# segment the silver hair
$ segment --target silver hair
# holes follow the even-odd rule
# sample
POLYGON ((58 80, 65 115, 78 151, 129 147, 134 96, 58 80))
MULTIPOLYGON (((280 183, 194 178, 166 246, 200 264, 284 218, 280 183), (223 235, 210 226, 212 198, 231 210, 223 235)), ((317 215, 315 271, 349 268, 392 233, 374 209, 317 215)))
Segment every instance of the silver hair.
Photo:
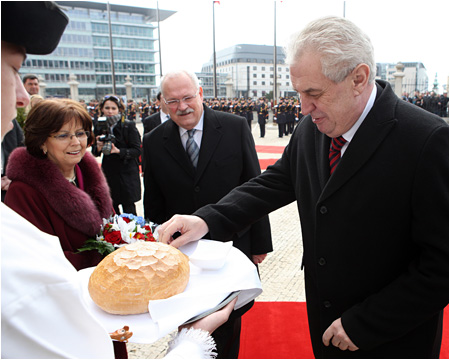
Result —
POLYGON ((286 64, 292 66, 306 51, 313 51, 318 53, 321 57, 322 73, 333 82, 338 83, 342 81, 354 70, 356 66, 363 63, 369 66, 370 70, 369 79, 369 83, 373 83, 376 75, 376 65, 374 57, 374 50, 369 37, 359 28, 355 24, 344 18, 338 17, 331 16, 318 19, 308 24, 305 29, 292 35, 289 43, 285 49, 286 57, 286 64))
POLYGON ((177 70, 169 72, 162 77, 160 85, 160 88, 162 96, 164 97, 164 82, 171 78, 177 77, 183 74, 187 76, 191 79, 196 91, 199 90, 200 85, 199 84, 199 80, 195 73, 190 71, 184 70, 177 70))

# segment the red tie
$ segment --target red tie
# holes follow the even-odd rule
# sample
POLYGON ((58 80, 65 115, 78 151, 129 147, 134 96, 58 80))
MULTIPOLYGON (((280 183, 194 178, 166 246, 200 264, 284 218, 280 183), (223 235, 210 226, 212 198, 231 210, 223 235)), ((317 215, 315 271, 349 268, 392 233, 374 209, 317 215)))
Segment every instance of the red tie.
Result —
POLYGON ((341 150, 344 145, 347 141, 341 136, 340 137, 334 138, 333 137, 329 153, 330 169, 330 175, 333 173, 339 162, 341 157, 341 150))

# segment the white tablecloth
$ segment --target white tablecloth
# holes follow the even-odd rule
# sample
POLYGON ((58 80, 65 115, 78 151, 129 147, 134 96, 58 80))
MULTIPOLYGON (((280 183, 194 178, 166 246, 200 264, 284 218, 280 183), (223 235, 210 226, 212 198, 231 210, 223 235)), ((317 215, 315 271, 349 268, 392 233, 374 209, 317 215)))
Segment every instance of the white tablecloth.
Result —
MULTIPOLYGON (((238 309, 257 297, 262 293, 261 283, 256 268, 242 252, 232 246, 229 252, 224 251, 224 243, 208 240, 201 240, 202 257, 205 253, 205 248, 214 260, 220 261, 220 256, 225 256, 225 262, 223 267, 214 270, 201 268, 191 263, 189 282, 184 292, 165 300, 154 300, 149 302, 149 313, 134 315, 113 315, 105 312, 96 305, 90 297, 88 290, 89 277, 95 268, 84 269, 79 272, 82 294, 89 310, 102 324, 109 333, 128 325, 134 334, 128 341, 138 343, 152 343, 176 329, 180 325, 192 318, 215 307, 221 302, 232 292, 241 290, 234 309, 238 309)), ((192 243, 180 248, 186 255, 196 258, 197 243, 192 243)))

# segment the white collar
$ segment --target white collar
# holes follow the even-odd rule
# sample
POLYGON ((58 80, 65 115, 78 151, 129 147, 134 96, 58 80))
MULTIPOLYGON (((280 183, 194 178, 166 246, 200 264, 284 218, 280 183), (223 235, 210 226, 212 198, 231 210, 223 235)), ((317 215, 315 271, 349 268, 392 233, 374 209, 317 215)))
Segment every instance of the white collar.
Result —
POLYGON ((160 118, 162 123, 168 120, 168 116, 170 119, 170 115, 165 113, 165 112, 162 111, 162 107, 160 110, 160 118))
MULTIPOLYGON (((204 117, 204 111, 202 111, 202 113, 201 117, 199 121, 194 128, 195 129, 201 131, 203 131, 204 117)), ((188 130, 185 129, 179 126, 179 132, 181 138, 188 130)))
POLYGON ((372 91, 363 112, 357 121, 348 132, 347 132, 342 135, 347 142, 345 145, 348 145, 348 144, 352 139, 358 129, 366 117, 369 112, 372 108, 375 100, 377 91, 376 88, 376 83, 374 83, 372 91))

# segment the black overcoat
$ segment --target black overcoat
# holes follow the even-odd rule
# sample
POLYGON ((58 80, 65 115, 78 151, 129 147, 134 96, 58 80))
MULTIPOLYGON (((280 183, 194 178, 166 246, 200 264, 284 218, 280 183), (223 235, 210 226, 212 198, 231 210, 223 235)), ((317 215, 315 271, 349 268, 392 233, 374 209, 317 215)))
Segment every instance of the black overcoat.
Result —
POLYGON ((378 81, 377 96, 373 107, 354 136, 333 175, 329 176, 328 152, 331 139, 319 132, 308 115, 297 127, 281 159, 258 177, 236 189, 218 203, 201 209, 195 213, 207 222, 212 237, 223 238, 261 216, 297 199, 303 237, 306 296, 310 331, 315 356, 331 358, 345 357, 366 358, 425 358, 439 355, 442 310, 448 303, 449 282, 448 275, 449 218, 448 207, 448 126, 442 119, 399 99, 386 82, 378 81), (325 347, 322 343, 322 335, 332 322, 342 317, 342 324, 349 337, 361 349, 355 352, 342 351, 333 346, 325 347))
MULTIPOLYGON (((260 173, 260 169, 253 138, 245 120, 235 115, 213 110, 204 106, 204 119, 202 140, 200 150, 197 171, 192 165, 188 156, 181 143, 178 126, 170 119, 144 136, 143 146, 145 163, 144 178, 145 189, 144 196, 144 204, 145 216, 152 221, 160 224, 166 221, 176 214, 190 214, 204 205, 217 202, 231 190, 260 173)), ((272 251, 272 246, 269 219, 265 216, 255 224, 242 229, 233 239, 235 246, 244 252, 248 256, 255 254, 264 254, 272 251)))
MULTIPOLYGON (((120 154, 103 155, 102 164, 102 168, 110 188, 111 196, 115 204, 129 204, 137 202, 141 199, 141 186, 139 164, 138 160, 141 153, 141 140, 139 132, 136 127, 135 122, 127 120, 124 122, 119 121, 116 125, 113 130, 115 146, 120 149, 120 154)), ((98 153, 96 143, 92 147, 92 152, 96 157, 102 154, 98 153)))

